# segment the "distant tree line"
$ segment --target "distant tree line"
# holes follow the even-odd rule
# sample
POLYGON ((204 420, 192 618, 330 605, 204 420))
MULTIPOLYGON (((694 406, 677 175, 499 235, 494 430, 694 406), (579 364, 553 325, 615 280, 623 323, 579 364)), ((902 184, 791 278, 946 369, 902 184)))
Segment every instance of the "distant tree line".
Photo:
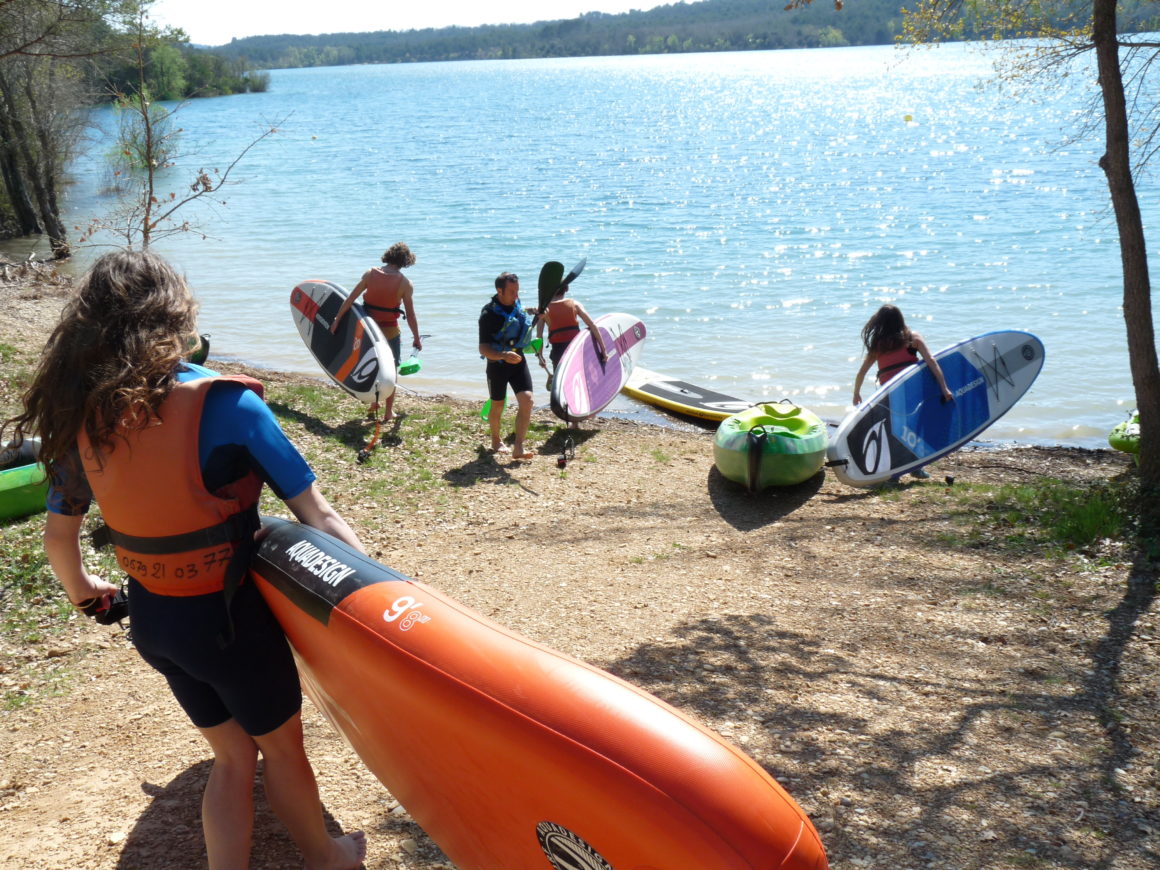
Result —
POLYGON ((151 0, 0 0, 0 238, 45 233, 56 256, 69 254, 68 234, 60 219, 59 191, 66 169, 81 141, 88 109, 101 102, 124 102, 130 97, 149 103, 267 89, 269 73, 254 73, 243 59, 192 47, 182 31, 135 28, 135 23, 148 16, 151 0))
MULTIPOLYGON (((267 91, 269 84, 269 72, 254 71, 246 61, 211 50, 195 47, 181 41, 163 41, 149 49, 146 72, 150 93, 156 100, 175 100, 267 91)), ((133 64, 121 62, 114 58, 106 58, 103 62, 95 63, 90 73, 90 83, 98 94, 110 95, 125 92, 127 83, 135 81, 138 71, 133 64)))
MULTIPOLYGON (((260 36, 237 39, 217 49, 228 57, 245 58, 254 68, 267 69, 358 64, 673 53, 827 47, 892 43, 902 33, 904 0, 847 0, 839 11, 831 0, 822 0, 806 8, 786 11, 786 0, 703 0, 614 15, 594 12, 576 18, 519 25, 495 25, 365 33, 260 36)), ((1144 29, 1155 18, 1145 12, 1156 0, 1126 0, 1122 23, 1132 30, 1144 29)), ((963 38, 972 38, 974 34, 964 31, 963 38)))

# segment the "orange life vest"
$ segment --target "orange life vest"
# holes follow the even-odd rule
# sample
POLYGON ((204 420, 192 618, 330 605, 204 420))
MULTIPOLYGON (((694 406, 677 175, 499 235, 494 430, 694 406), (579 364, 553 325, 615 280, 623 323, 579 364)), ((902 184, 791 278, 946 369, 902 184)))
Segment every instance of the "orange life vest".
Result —
POLYGON ((376 267, 370 270, 366 290, 363 297, 364 306, 373 319, 382 327, 390 328, 396 326, 399 318, 403 313, 401 306, 401 289, 403 281, 402 276, 396 273, 387 273, 376 267))
POLYGON ((252 472, 212 493, 204 487, 198 452, 199 429, 206 396, 213 383, 232 380, 263 396, 262 383, 246 376, 200 378, 177 384, 158 408, 158 418, 142 429, 123 428, 98 460, 84 431, 77 437, 81 462, 107 527, 107 540, 114 545, 119 567, 153 593, 172 596, 194 596, 219 591, 226 586, 227 568, 240 542, 246 550, 258 523, 256 507, 263 481, 252 472))
POLYGON ((574 305, 568 304, 570 300, 560 300, 549 303, 547 317, 549 325, 549 341, 553 344, 567 344, 579 333, 578 320, 574 305))

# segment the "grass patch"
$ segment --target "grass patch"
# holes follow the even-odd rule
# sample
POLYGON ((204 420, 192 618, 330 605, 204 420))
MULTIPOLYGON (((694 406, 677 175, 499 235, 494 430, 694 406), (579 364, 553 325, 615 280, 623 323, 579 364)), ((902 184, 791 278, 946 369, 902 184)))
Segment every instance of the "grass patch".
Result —
MULTIPOLYGON (((77 662, 74 656, 63 656, 47 662, 43 650, 72 633, 76 620, 84 618, 72 606, 49 566, 42 544, 43 513, 4 524, 2 528, 4 544, 0 551, 0 659, 5 660, 4 689, 0 704, 5 709, 19 708, 38 698, 65 692, 75 683, 77 662), (23 655, 11 655, 17 650, 23 651, 23 655)), ((85 541, 85 562, 90 571, 106 578, 120 577, 111 555, 93 553, 85 541)))
POLYGON ((9 523, 4 526, 4 546, 0 550, 0 575, 3 579, 3 585, 0 589, 0 624, 6 637, 26 643, 38 643, 55 628, 59 631, 60 619, 70 613, 71 607, 61 587, 51 572, 42 544, 43 516, 35 516, 27 519, 9 523))
POLYGON ((1130 534, 1134 521, 1130 489, 1120 482, 1106 481, 1079 484, 1046 477, 1019 484, 959 484, 947 489, 911 489, 912 496, 953 500, 949 513, 959 528, 939 531, 937 538, 945 546, 964 548, 986 546, 1009 551, 1044 550, 1055 553, 1090 550, 1106 539, 1122 539, 1130 534))
POLYGON ((1102 482, 1080 486, 1048 478, 1026 484, 1001 486, 995 491, 989 507, 992 515, 1001 526, 1012 530, 1011 538, 1017 542, 1043 543, 1067 549, 1087 549, 1103 539, 1123 537, 1131 522, 1131 513, 1124 487, 1110 482, 1102 482))

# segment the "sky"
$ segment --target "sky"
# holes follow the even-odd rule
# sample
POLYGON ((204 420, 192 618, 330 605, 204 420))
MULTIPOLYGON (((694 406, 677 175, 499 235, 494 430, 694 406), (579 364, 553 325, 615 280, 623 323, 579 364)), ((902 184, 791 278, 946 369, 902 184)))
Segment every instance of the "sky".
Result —
POLYGON ((214 46, 225 44, 235 37, 280 34, 310 34, 434 28, 454 25, 465 26, 574 18, 587 12, 621 13, 634 9, 648 9, 674 0, 418 0, 408 3, 388 3, 381 0, 325 0, 317 5, 283 0, 156 0, 151 15, 157 24, 183 28, 194 44, 214 46))

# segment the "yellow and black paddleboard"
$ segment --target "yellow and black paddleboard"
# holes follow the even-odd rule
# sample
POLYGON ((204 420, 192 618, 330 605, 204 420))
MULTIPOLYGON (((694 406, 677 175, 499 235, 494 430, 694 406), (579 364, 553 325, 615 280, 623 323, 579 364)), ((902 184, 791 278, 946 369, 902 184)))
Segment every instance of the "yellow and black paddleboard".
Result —
POLYGON ((632 398, 676 413, 703 419, 720 421, 752 406, 754 402, 727 395, 646 369, 635 367, 621 392, 632 398))

